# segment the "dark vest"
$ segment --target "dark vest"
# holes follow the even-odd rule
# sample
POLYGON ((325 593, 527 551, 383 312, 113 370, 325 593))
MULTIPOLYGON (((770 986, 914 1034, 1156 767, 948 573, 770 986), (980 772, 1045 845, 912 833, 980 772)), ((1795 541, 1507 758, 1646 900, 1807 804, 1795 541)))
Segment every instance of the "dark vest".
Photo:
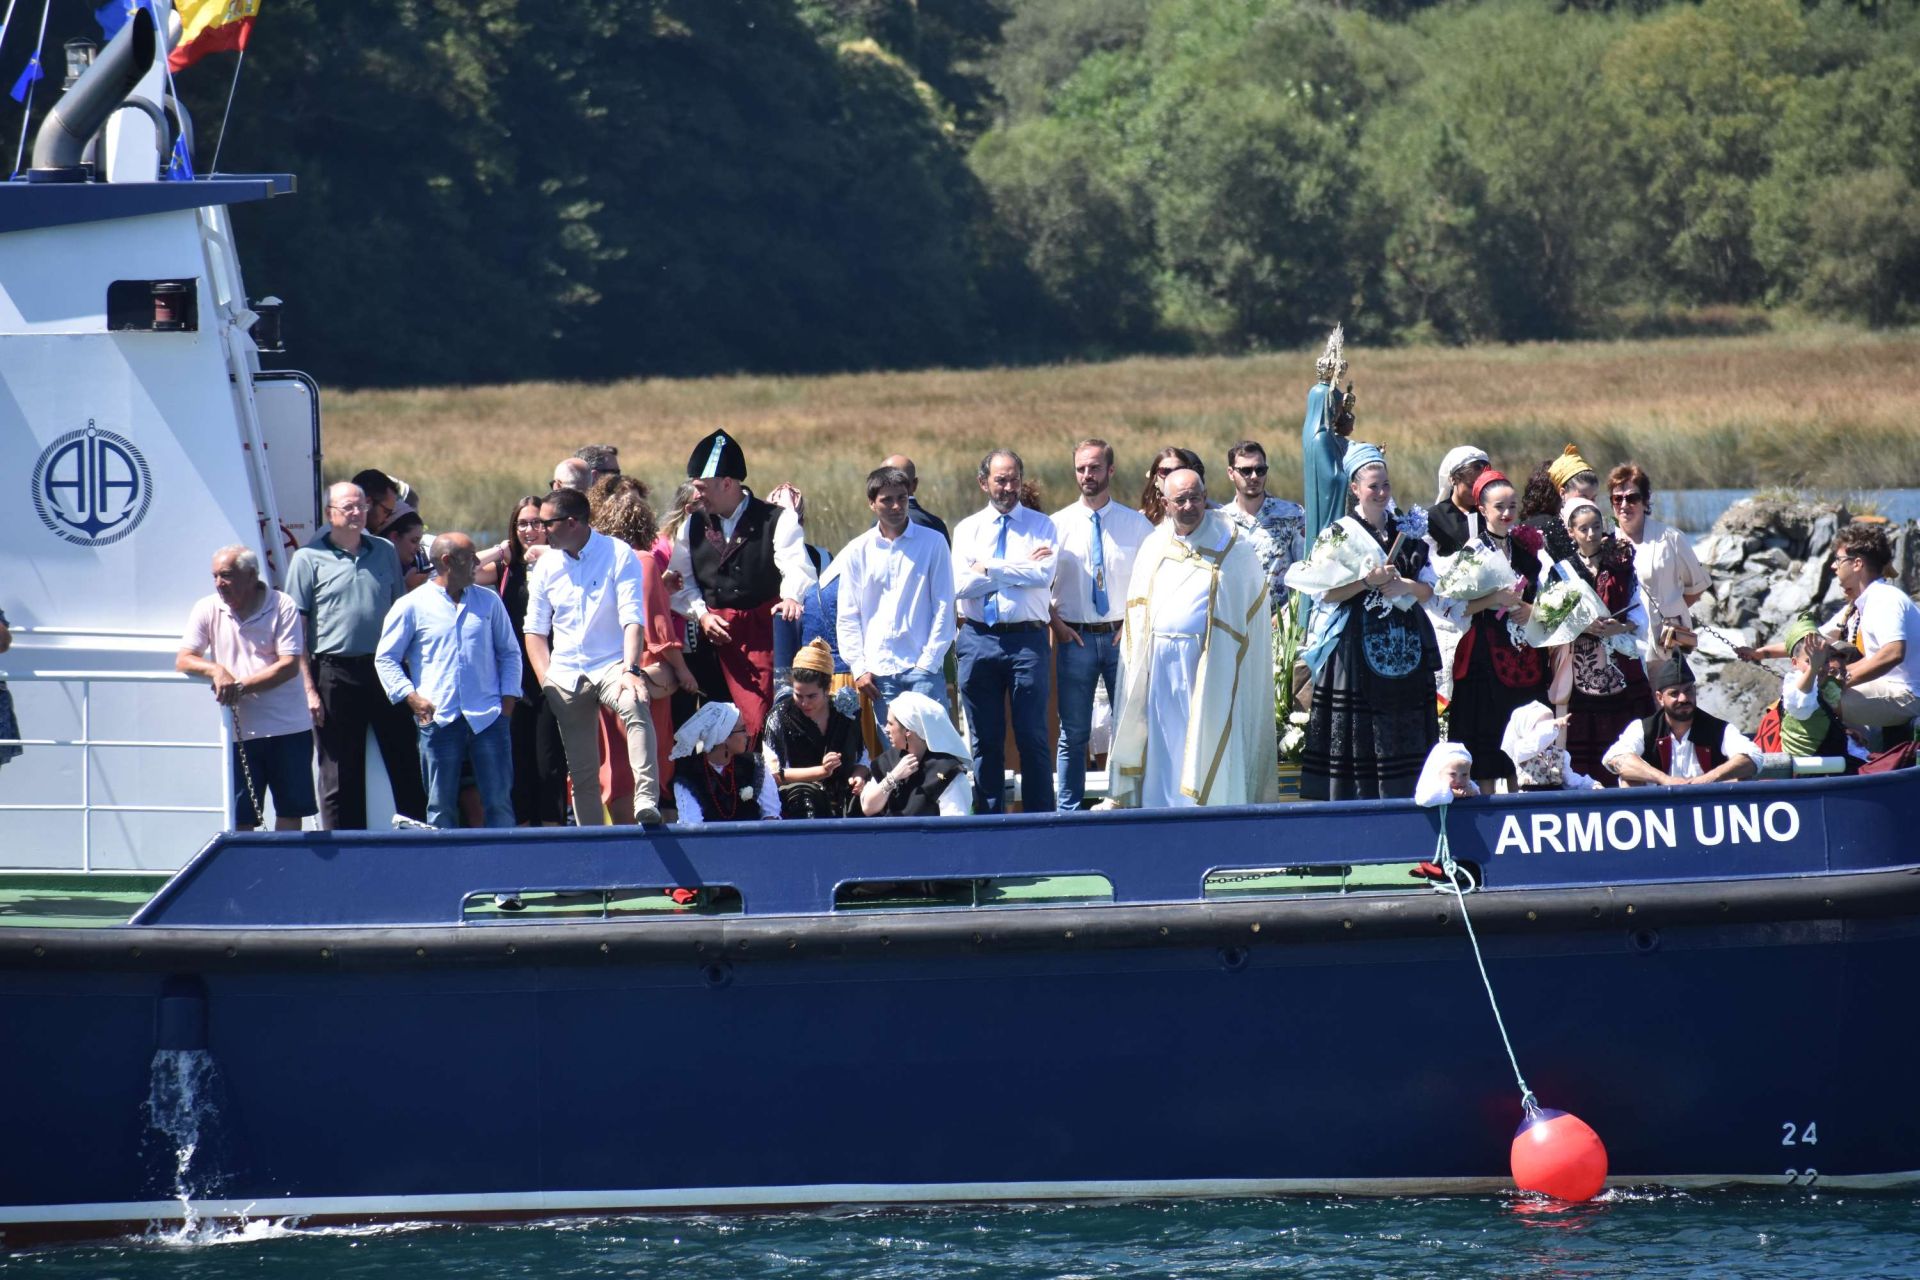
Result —
MULTIPOLYGON (((1727 724, 1702 710, 1696 709, 1688 739, 1689 745, 1696 753, 1703 774, 1727 762, 1720 750, 1727 724)), ((1663 711, 1658 711, 1641 721, 1643 744, 1642 759, 1655 768, 1667 773, 1672 773, 1671 753, 1672 749, 1671 732, 1663 711)))
POLYGON ((1443 556, 1455 556, 1475 535, 1467 514, 1462 512, 1448 497, 1428 507, 1429 533, 1439 554, 1443 556))
MULTIPOLYGON (((931 753, 923 760, 919 769, 889 794, 884 812, 889 816, 924 816, 939 814, 939 798, 954 778, 965 772, 966 764, 950 754, 931 753)), ((875 779, 885 777, 901 760, 901 752, 890 749, 881 755, 874 768, 875 779)))
POLYGON ((752 496, 743 499, 745 506, 730 541, 721 541, 719 523, 698 512, 689 519, 688 536, 694 578, 708 607, 742 609, 771 603, 779 598, 781 578, 774 556, 774 533, 782 509, 752 496))
POLYGON ((757 756, 751 752, 733 758, 726 770, 717 776, 702 754, 690 759, 675 769, 674 781, 685 786, 695 796, 706 823, 758 820, 762 817, 760 805, 764 788, 761 767, 757 756), (738 792, 744 788, 752 788, 752 799, 739 799, 738 792))

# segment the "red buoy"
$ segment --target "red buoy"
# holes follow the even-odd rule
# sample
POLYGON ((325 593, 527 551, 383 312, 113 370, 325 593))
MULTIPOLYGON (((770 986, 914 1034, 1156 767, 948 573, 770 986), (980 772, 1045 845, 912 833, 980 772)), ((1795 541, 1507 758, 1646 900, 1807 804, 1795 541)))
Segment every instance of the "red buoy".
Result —
POLYGON ((1608 1168, 1607 1152, 1597 1133, 1578 1117, 1559 1110, 1532 1107, 1516 1132, 1511 1147, 1511 1170, 1519 1189, 1542 1193, 1571 1203, 1592 1199, 1603 1188, 1608 1168))

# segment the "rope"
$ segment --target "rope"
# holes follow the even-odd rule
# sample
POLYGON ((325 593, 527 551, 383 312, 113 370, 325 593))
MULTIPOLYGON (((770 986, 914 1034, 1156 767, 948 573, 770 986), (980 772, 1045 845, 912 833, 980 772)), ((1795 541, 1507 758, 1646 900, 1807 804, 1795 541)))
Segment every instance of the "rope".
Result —
POLYGON ((209 170, 209 177, 218 172, 218 163, 230 119, 231 110, 236 94, 245 52, 244 46, 239 51, 236 59, 234 73, 223 115, 219 134, 209 170))
POLYGON ((1449 887, 1453 890, 1494 1017, 1520 1092, 1523 1111, 1530 1117, 1537 1116, 1540 1108, 1535 1096, 1523 1077, 1474 932, 1461 883, 1472 884, 1472 874, 1456 863, 1451 855, 1446 825, 1450 805, 1441 805, 1440 810, 1440 828, 1435 858, 1448 878, 1449 887))

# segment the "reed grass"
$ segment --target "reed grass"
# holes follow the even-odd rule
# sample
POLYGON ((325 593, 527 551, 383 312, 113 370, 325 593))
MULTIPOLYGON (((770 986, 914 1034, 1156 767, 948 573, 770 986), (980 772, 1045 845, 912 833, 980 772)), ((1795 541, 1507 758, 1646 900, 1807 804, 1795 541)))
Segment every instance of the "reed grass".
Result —
MULTIPOLYGON (((887 453, 905 452, 917 461, 923 505, 952 521, 982 504, 974 469, 990 447, 1018 449, 1051 508, 1072 500, 1071 446, 1086 435, 1107 438, 1119 453, 1118 494, 1132 504, 1151 453, 1170 443, 1198 450, 1218 488, 1227 445, 1250 436, 1269 449, 1272 492, 1299 496, 1299 432, 1313 353, 1291 352, 1232 358, 1137 358, 1099 364, 795 378, 759 376, 328 393, 324 401, 329 479, 374 465, 421 487, 431 526, 498 532, 516 495, 543 491, 554 463, 585 442, 618 444, 626 470, 647 480, 664 504, 696 439, 719 425, 739 434, 757 492, 789 480, 807 492, 809 539, 835 548, 868 523, 863 478, 887 453)), ((1642 463, 1661 489, 1769 486, 1869 489, 1920 484, 1920 333, 1869 334, 1850 329, 1816 328, 1755 336, 1445 349, 1348 350, 1359 399, 1359 436, 1386 448, 1403 503, 1430 500, 1438 458, 1455 443, 1477 443, 1516 478, 1571 441, 1601 470, 1628 458, 1642 463)))

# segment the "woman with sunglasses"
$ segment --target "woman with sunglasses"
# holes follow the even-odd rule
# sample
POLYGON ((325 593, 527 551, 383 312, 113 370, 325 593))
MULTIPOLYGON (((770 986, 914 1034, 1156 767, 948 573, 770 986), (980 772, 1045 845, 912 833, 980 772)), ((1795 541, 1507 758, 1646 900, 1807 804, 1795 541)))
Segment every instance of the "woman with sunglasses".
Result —
POLYGON ((1649 517, 1651 486, 1647 473, 1635 462, 1615 467, 1608 475, 1610 502, 1619 533, 1633 548, 1635 572, 1653 618, 1649 665, 1657 667, 1668 658, 1672 638, 1688 649, 1692 626, 1691 609, 1712 583, 1694 551, 1691 540, 1678 530, 1649 517))
POLYGON ((530 550, 547 546, 547 531, 540 519, 541 497, 529 494, 518 501, 509 520, 508 555, 500 565, 497 586, 522 647, 522 695, 516 704, 510 726, 513 756, 513 806, 517 826, 564 825, 567 811, 567 773, 559 726, 525 655, 524 621, 528 605, 527 582, 530 550))
POLYGON ((1194 470, 1204 482, 1205 470, 1199 455, 1188 449, 1172 446, 1168 446, 1159 451, 1151 461, 1145 475, 1143 488, 1138 506, 1141 512, 1156 528, 1166 516, 1166 506, 1162 487, 1166 478, 1176 471, 1184 469, 1194 470))

